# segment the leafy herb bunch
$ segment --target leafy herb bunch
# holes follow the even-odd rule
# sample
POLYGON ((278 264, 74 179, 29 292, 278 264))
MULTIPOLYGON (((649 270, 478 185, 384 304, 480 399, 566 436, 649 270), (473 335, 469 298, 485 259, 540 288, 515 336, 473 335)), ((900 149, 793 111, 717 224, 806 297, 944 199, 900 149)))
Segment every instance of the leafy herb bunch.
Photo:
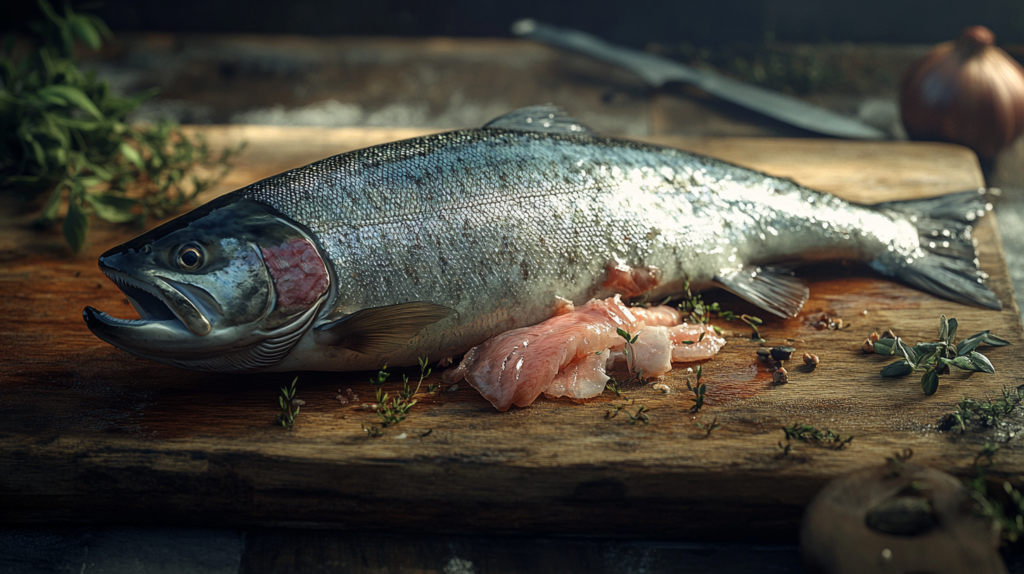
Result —
POLYGON ((951 366, 961 370, 976 372, 995 373, 994 368, 990 361, 975 350, 982 344, 995 347, 1009 345, 1008 341, 990 334, 988 330, 975 334, 956 343, 958 324, 955 318, 948 319, 942 314, 939 323, 937 342, 920 342, 910 348, 900 337, 880 339, 873 344, 875 353, 882 355, 900 355, 905 358, 889 364, 881 370, 880 374, 885 377, 893 377, 904 376, 916 371, 923 371, 921 382, 922 389, 927 396, 936 393, 939 381, 938 376, 949 374, 951 366))
POLYGON ((1004 387, 1002 391, 1002 398, 990 401, 978 400, 965 397, 955 406, 954 412, 944 415, 940 420, 938 426, 939 430, 948 430, 956 428, 965 433, 969 425, 976 425, 981 428, 1000 427, 1024 401, 1024 386, 1019 386, 1011 389, 1004 387))
POLYGON ((37 0, 43 19, 29 23, 27 33, 32 49, 15 60, 15 37, 7 38, 0 54, 0 191, 16 190, 25 200, 49 192, 50 196, 35 223, 46 226, 57 221, 65 197, 68 205, 63 225, 64 238, 75 253, 82 248, 88 231, 90 214, 114 223, 142 222, 149 216, 165 217, 222 178, 229 168, 227 161, 239 149, 227 150, 214 158, 203 139, 186 136, 174 123, 164 121, 147 127, 126 124, 126 116, 156 92, 150 91, 128 99, 111 94, 108 83, 97 79, 94 71, 82 72, 72 54, 76 40, 97 51, 112 34, 102 20, 93 15, 75 13, 69 5, 60 16, 46 0, 37 0), (203 178, 193 172, 199 166, 214 168, 203 178))

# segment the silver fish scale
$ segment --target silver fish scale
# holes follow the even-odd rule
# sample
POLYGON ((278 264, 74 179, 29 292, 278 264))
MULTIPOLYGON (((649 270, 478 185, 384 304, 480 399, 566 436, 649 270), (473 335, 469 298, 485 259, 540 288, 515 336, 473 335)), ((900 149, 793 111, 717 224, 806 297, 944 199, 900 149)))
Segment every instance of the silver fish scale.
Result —
POLYGON ((579 303, 609 294, 603 286, 609 264, 660 268, 664 283, 677 288, 684 279, 703 286, 722 270, 765 261, 849 258, 868 261, 888 252, 907 259, 921 256, 916 229, 904 216, 860 207, 778 178, 686 152, 631 142, 594 137, 476 128, 386 144, 329 158, 253 184, 238 193, 271 206, 312 230, 328 254, 337 276, 337 296, 331 308, 345 312, 422 300, 452 308, 459 314, 424 332, 414 352, 457 353, 495 333, 549 318, 557 295, 579 303))

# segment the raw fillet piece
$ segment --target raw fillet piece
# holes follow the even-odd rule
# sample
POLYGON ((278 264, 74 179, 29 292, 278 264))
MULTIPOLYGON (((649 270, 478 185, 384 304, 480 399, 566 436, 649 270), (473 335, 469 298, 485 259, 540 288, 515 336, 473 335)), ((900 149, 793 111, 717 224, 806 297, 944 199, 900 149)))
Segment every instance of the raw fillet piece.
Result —
POLYGON ((683 323, 668 329, 668 336, 673 345, 672 352, 672 362, 692 362, 712 358, 726 343, 725 339, 718 335, 710 325, 697 324, 693 325, 683 323), (682 341, 693 341, 693 344, 683 344, 682 341), (698 342, 702 333, 704 334, 704 338, 698 342))
POLYGON ((683 314, 678 308, 667 306, 657 306, 648 308, 636 307, 630 308, 630 311, 648 326, 663 326, 670 327, 678 325, 683 322, 683 314))
MULTIPOLYGON (((615 330, 619 328, 634 333, 646 325, 630 309, 624 306, 617 295, 608 299, 591 301, 572 312, 557 316, 537 325, 513 330, 496 336, 469 351, 456 369, 446 372, 446 379, 455 382, 465 379, 500 411, 505 411, 513 404, 522 407, 529 405, 548 388, 561 370, 575 360, 618 345, 622 340, 615 330)), ((577 362, 578 367, 587 367, 591 362, 577 362)), ((586 379, 592 377, 594 373, 586 373, 586 379)))
MULTIPOLYGON (((636 354, 635 367, 640 368, 646 377, 657 377, 671 371, 671 356, 672 344, 665 328, 681 324, 684 315, 678 308, 667 306, 656 306, 647 308, 631 307, 630 311, 645 324, 630 334, 641 334, 634 346, 636 354)), ((624 342, 620 337, 609 353, 603 353, 607 358, 604 366, 599 375, 604 376, 606 370, 618 361, 625 367, 624 342)), ((559 396, 547 392, 548 396, 559 396)))
MULTIPOLYGON (((676 325, 682 318, 682 313, 672 307, 658 307, 647 309, 630 308, 630 312, 644 321, 633 334, 640 334, 634 346, 635 358, 634 367, 646 377, 657 377, 665 374, 671 370, 673 346, 669 333, 669 327, 657 324, 676 325)), ((625 366, 623 350, 626 342, 619 337, 614 348, 576 358, 561 369, 544 393, 551 398, 566 396, 575 399, 587 399, 598 395, 603 391, 608 380, 607 368, 619 358, 625 366)))
MULTIPOLYGON (((683 323, 669 327, 659 326, 647 327, 641 330, 638 340, 634 347, 636 355, 635 369, 641 369, 644 377, 657 377, 665 374, 671 370, 671 363, 700 361, 713 357, 725 344, 725 340, 716 334, 712 326, 696 325, 683 323), (685 344, 684 341, 692 341, 694 344, 685 344), (700 340, 703 332, 705 337, 700 340)), ((624 343, 610 350, 607 367, 611 368, 614 363, 616 368, 627 369, 623 351, 624 343)))
POLYGON ((598 353, 591 353, 573 359, 557 373, 543 393, 550 398, 567 397, 574 399, 587 399, 599 395, 604 389, 609 378, 605 370, 608 354, 608 348, 598 353))
POLYGON ((669 334, 669 328, 664 326, 649 326, 642 329, 636 342, 633 346, 634 353, 633 370, 645 377, 657 377, 665 374, 671 370, 672 353, 673 347, 669 334))

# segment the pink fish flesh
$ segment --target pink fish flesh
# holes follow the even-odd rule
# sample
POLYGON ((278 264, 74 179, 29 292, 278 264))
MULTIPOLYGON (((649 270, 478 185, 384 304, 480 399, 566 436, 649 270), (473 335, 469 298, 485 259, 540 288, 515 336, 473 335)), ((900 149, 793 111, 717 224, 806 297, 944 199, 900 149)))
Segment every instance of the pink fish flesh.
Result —
POLYGON ((617 296, 602 300, 592 300, 581 307, 569 310, 537 325, 513 330, 498 335, 469 351, 458 367, 445 373, 448 382, 466 380, 500 411, 504 411, 514 404, 521 407, 529 406, 542 392, 550 397, 591 398, 603 392, 608 379, 607 368, 623 355, 625 340, 616 332, 619 328, 639 337, 635 345, 633 368, 648 377, 661 376, 671 370, 671 362, 695 361, 713 357, 726 342, 708 326, 683 323, 682 313, 671 307, 627 308, 617 296))

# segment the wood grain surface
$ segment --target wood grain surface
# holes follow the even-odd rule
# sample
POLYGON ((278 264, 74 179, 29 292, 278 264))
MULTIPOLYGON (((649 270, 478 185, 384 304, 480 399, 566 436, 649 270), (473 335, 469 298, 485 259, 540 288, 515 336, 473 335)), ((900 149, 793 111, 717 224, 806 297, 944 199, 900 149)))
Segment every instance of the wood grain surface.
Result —
MULTIPOLYGON (((775 386, 742 325, 718 322, 735 333, 718 357, 704 363, 708 406, 690 414, 685 365, 668 375, 669 395, 640 385, 626 386, 627 396, 650 409, 650 424, 632 426, 622 412, 609 418, 610 406, 624 402, 609 391, 584 404, 542 398, 528 408, 498 413, 469 386, 421 395, 409 418, 377 439, 362 430, 376 423, 376 415, 358 406, 374 399, 367 373, 300 373, 297 396, 306 402, 292 432, 275 424, 278 388, 292 380, 292 374, 228 375, 183 371, 133 357, 99 341, 85 329, 80 310, 87 304, 123 317, 134 314, 122 295, 96 268, 96 256, 140 230, 97 224, 82 254, 69 255, 57 230, 39 231, 30 228, 34 208, 4 198, 0 215, 0 506, 0 523, 26 523, 46 521, 322 525, 353 529, 501 532, 793 541, 804 506, 828 480, 912 447, 915 462, 967 477, 986 435, 937 432, 933 425, 963 396, 991 397, 1020 381, 1024 338, 992 216, 977 227, 981 263, 1005 308, 1001 312, 968 307, 935 298, 851 264, 814 265, 798 271, 812 290, 803 314, 789 321, 767 319, 761 332, 770 345, 785 342, 821 358, 817 371, 793 367, 789 384, 775 386), (858 350, 868 333, 891 328, 912 342, 934 337, 940 313, 958 318, 963 335, 989 328, 1014 345, 986 351, 998 373, 945 376, 935 396, 925 397, 916 378, 882 379, 877 373, 886 360, 858 350), (780 426, 802 421, 856 437, 847 449, 836 451, 797 443, 789 454, 779 453, 780 426), (844 319, 842 331, 818 330, 812 323, 822 311, 844 319), (716 420, 723 426, 709 437, 694 424, 716 420), (336 397, 350 387, 360 400, 343 404, 336 397)), ((866 203, 929 196, 983 185, 975 158, 967 149, 940 144, 751 139, 692 139, 659 137, 658 142, 721 157, 866 203)), ((249 144, 232 176, 205 199, 282 170, 354 148, 424 133, 420 130, 229 127, 198 128, 216 147, 245 139, 249 144)), ((1012 441, 1000 451, 993 475, 1018 478, 1024 471, 1024 456, 1012 441)), ((757 311, 725 292, 711 291, 704 296, 740 313, 757 311)))

